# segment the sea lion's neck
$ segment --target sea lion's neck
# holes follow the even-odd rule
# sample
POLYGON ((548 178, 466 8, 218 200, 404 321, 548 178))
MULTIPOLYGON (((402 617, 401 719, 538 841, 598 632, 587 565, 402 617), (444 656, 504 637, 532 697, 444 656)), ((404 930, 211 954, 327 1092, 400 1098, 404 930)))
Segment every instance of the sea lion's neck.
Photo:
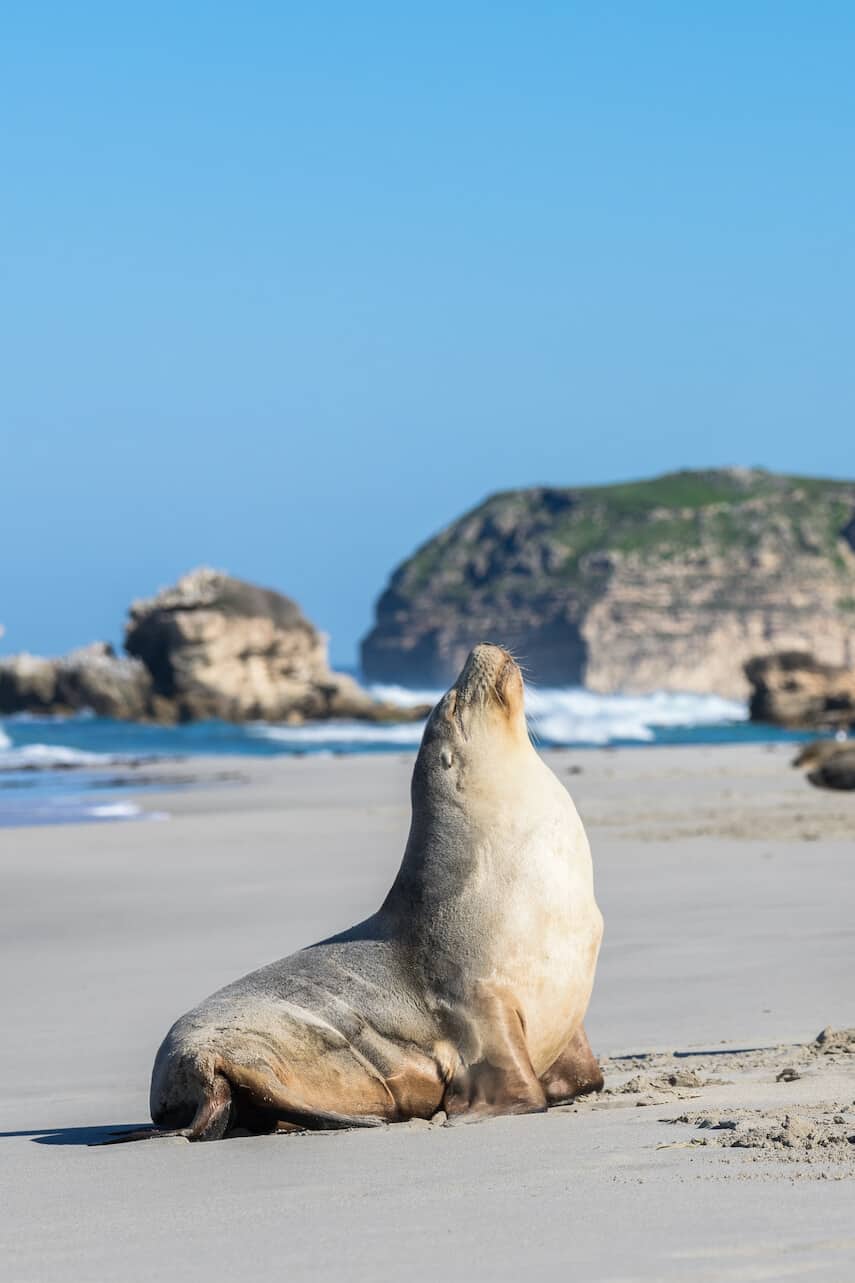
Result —
POLYGON ((455 801, 414 796, 410 832, 399 871, 383 907, 385 911, 394 912, 401 920, 430 910, 441 911, 444 904, 459 900, 468 884, 479 878, 485 865, 489 863, 495 872, 503 861, 515 862, 524 845, 531 820, 522 802, 504 793, 489 794, 482 789, 477 796, 463 796, 455 801))
POLYGON ((420 912, 428 905, 458 894, 472 873, 475 866, 474 842, 463 813, 449 814, 437 809, 414 807, 409 834, 399 871, 382 908, 405 918, 420 912))

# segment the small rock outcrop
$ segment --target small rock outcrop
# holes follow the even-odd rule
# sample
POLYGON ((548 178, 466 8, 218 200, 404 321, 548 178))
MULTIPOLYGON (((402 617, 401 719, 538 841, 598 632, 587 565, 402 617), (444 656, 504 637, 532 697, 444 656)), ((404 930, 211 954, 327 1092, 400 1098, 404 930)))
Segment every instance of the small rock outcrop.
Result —
POLYGON ((811 654, 797 650, 752 658, 745 666, 745 674, 751 686, 749 709, 752 720, 771 723, 796 729, 812 728, 839 729, 855 725, 855 670, 819 661, 811 654))
POLYGON ((287 717, 328 672, 324 640, 291 599, 206 568, 191 572, 153 598, 133 602, 125 629, 125 649, 140 660, 151 675, 155 699, 163 717, 171 710, 179 720, 222 718, 229 721, 287 717))
POLYGON ((176 585, 131 606, 125 633, 125 648, 142 662, 153 679, 153 702, 161 719, 172 715, 180 720, 220 719, 233 721, 344 718, 407 720, 407 711, 377 703, 349 676, 332 671, 328 663, 326 638, 307 620, 296 603, 289 598, 204 567, 185 575, 176 585))
POLYGON ((362 646, 362 669, 370 680, 441 686, 458 670, 471 645, 485 636, 514 650, 533 682, 548 685, 581 685, 598 692, 694 691, 743 698, 749 693, 742 665, 753 656, 785 650, 809 650, 826 663, 855 665, 855 482, 778 475, 754 468, 680 472, 626 484, 572 488, 540 487, 495 494, 429 540, 396 569, 376 606, 376 622, 362 646))
POLYGON ((128 720, 139 720, 147 716, 153 683, 144 665, 137 660, 118 657, 107 643, 99 642, 76 650, 59 659, 42 658, 24 653, 0 660, 0 713, 11 714, 23 712, 65 715, 88 708, 99 716, 128 720))
POLYGON ((98 643, 55 660, 22 654, 0 661, 0 715, 22 712, 67 713, 89 708, 100 716, 129 720, 152 720, 166 723, 207 719, 289 721, 343 718, 376 721, 414 721, 426 715, 426 707, 404 708, 375 701, 353 678, 329 669, 326 638, 307 620, 293 600, 210 569, 198 569, 150 599, 135 602, 130 610, 124 638, 129 658, 119 658, 106 643, 98 643))

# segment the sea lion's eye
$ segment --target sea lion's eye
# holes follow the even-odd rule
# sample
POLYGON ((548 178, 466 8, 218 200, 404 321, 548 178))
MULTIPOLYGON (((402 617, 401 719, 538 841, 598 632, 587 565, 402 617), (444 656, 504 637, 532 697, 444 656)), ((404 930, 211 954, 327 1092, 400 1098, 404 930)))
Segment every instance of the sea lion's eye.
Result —
POLYGON ((443 748, 440 755, 440 760, 441 764, 444 769, 449 769, 453 762, 453 756, 451 752, 448 748, 443 748))

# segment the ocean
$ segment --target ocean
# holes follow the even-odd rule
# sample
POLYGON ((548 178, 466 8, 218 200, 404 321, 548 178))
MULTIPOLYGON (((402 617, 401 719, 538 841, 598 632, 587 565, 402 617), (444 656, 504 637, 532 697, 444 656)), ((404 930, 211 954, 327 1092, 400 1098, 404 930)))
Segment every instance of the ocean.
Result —
MULTIPOLYGON (((422 723, 323 722, 298 726, 255 723, 241 725, 219 722, 164 726, 120 722, 84 715, 66 718, 21 715, 0 720, 0 826, 86 821, 101 822, 153 817, 132 800, 139 787, 122 767, 192 756, 263 756, 309 754, 355 754, 410 751, 419 745, 422 723)), ((745 704, 712 695, 657 693, 645 695, 600 695, 577 688, 555 689, 528 688, 526 699, 531 735, 540 747, 555 748, 794 741, 806 737, 748 722, 745 704)), ((377 685, 370 688, 377 698, 408 706, 434 702, 441 692, 377 685)))

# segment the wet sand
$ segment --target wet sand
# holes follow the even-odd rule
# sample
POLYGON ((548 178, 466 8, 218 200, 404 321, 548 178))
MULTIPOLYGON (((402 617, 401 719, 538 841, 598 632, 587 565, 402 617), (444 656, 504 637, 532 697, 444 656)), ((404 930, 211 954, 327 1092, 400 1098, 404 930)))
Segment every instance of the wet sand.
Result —
MULTIPOLYGON (((111 1129, 146 1121, 148 1076, 156 1047, 175 1015, 236 976, 349 924, 374 910, 394 875, 406 837, 411 756, 193 762, 198 787, 135 794, 137 803, 169 820, 0 831, 3 1038, 0 1042, 0 1278, 7 1280, 300 1279, 517 1279, 527 1271, 559 1269, 584 1280, 844 1279, 855 1273, 855 1044, 844 1035, 813 1042, 821 1029, 855 1027, 855 795, 816 792, 788 765, 791 749, 780 746, 565 752, 548 758, 572 792, 589 829, 606 935, 587 1028, 606 1069, 606 1090, 599 1098, 543 1115, 455 1128, 413 1124, 366 1132, 236 1139, 208 1146, 170 1140, 96 1150, 87 1145, 111 1129)), ((165 780, 188 777, 188 763, 162 768, 165 780)))

